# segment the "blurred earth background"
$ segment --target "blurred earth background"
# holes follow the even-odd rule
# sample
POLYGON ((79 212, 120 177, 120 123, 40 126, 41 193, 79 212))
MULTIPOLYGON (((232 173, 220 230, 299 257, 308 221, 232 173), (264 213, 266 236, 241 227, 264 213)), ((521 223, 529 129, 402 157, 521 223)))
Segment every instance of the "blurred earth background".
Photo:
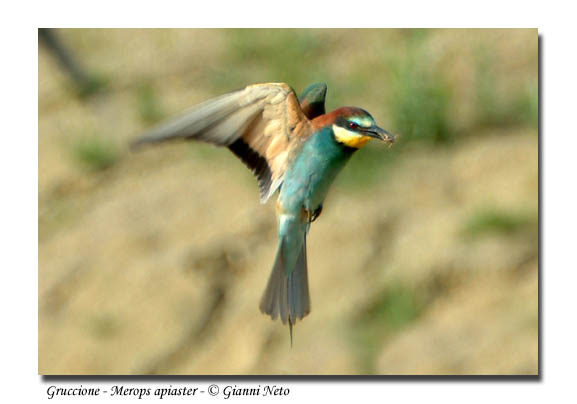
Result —
POLYGON ((538 374, 538 38, 536 29, 462 30, 337 29, 333 30, 62 29, 54 32, 86 73, 78 86, 39 40, 39 374, 392 374, 397 375, 450 374, 538 374), (198 143, 169 144, 131 153, 126 144, 145 130, 199 102, 256 82, 287 82, 299 93, 312 82, 328 83, 327 111, 348 104, 368 109, 383 128, 402 136, 392 150, 375 143, 358 152, 336 181, 308 238, 312 313, 296 326, 292 350, 287 328, 259 313, 258 305, 273 263, 277 240, 274 201, 260 206, 255 178, 228 150, 198 143))

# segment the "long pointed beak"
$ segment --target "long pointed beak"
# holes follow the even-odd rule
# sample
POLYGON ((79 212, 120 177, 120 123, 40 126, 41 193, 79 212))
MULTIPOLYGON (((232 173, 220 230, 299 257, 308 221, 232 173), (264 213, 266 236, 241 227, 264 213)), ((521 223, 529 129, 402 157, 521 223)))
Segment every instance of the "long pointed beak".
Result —
POLYGON ((372 126, 372 127, 363 132, 368 136, 381 140, 385 142, 390 146, 396 141, 395 136, 391 134, 385 130, 377 126, 372 126))

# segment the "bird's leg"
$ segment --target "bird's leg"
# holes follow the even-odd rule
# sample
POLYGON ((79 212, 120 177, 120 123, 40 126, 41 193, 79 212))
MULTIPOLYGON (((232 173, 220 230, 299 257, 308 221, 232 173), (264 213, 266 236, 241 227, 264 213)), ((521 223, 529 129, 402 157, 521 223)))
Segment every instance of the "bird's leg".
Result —
POLYGON ((302 213, 303 217, 306 222, 310 224, 311 223, 315 221, 320 215, 322 211, 323 207, 321 203, 316 209, 312 210, 310 208, 304 207, 303 206, 302 213))
POLYGON ((321 203, 312 213, 312 214, 310 217, 310 222, 314 222, 320 215, 321 214, 323 209, 323 205, 321 203))

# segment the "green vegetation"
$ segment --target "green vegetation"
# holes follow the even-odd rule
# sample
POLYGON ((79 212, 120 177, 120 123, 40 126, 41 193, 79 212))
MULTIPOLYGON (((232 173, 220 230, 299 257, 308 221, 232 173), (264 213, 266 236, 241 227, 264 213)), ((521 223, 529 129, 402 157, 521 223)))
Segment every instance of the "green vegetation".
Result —
POLYGON ((98 75, 91 75, 85 80, 80 84, 74 86, 73 90, 77 96, 81 99, 86 99, 96 94, 104 92, 108 89, 109 85, 108 81, 105 77, 98 75))
POLYGON ((405 55, 400 57, 396 55, 390 62, 391 67, 389 76, 387 80, 390 88, 388 102, 388 107, 393 118, 392 125, 395 131, 402 134, 400 140, 402 144, 408 141, 422 141, 436 145, 448 143, 454 136, 454 131, 451 126, 449 111, 452 103, 450 85, 442 73, 437 71, 427 52, 423 51, 424 41, 428 31, 416 30, 409 33, 405 46, 405 55))
POLYGON ((534 217, 523 213, 512 212, 508 212, 496 209, 490 209, 484 208, 475 213, 466 223, 463 228, 462 233, 465 237, 472 238, 487 235, 497 234, 508 235, 514 235, 526 230, 534 231, 535 224, 534 217))
POLYGON ((224 89, 228 89, 243 86, 254 81, 253 77, 258 76, 260 82, 272 81, 288 83, 298 91, 312 82, 326 79, 328 72, 322 63, 314 63, 315 60, 323 60, 325 56, 326 45, 316 31, 308 29, 235 29, 226 31, 229 51, 227 57, 229 66, 235 66, 235 69, 226 69, 223 73, 215 76, 217 86, 224 89))
POLYGON ((406 287, 400 284, 393 284, 381 295, 375 301, 365 312, 366 318, 376 321, 387 328, 387 332, 394 332, 412 321, 417 317, 421 310, 421 306, 416 295, 406 287))
POLYGON ((142 122, 146 124, 153 124, 158 122, 165 117, 160 101, 155 88, 151 83, 144 83, 137 87, 136 92, 137 107, 138 115, 142 122))
POLYGON ((93 136, 79 139, 72 146, 72 155, 75 161, 85 169, 92 172, 99 172, 107 170, 114 166, 118 162, 120 155, 119 153, 112 143, 101 137, 93 136))
POLYGON ((381 293, 376 295, 372 303, 362 311, 356 320, 355 329, 354 343, 360 351, 359 356, 363 373, 374 373, 376 355, 381 349, 384 343, 393 335, 418 318, 425 308, 425 303, 415 291, 400 283, 392 283, 381 293))
POLYGON ((521 123, 535 127, 538 125, 539 115, 539 108, 538 83, 527 83, 522 91, 516 96, 515 109, 517 112, 521 123))
POLYGON ((436 77, 418 63, 401 63, 394 71, 392 80, 390 106, 393 119, 392 126, 402 135, 400 142, 415 141, 424 141, 435 145, 447 143, 453 139, 454 133, 451 127, 448 113, 450 104, 449 89, 443 82, 441 77, 436 77))
POLYGON ((503 83, 498 79, 503 76, 497 73, 495 56, 484 48, 477 51, 476 74, 476 124, 480 127, 507 127, 519 125, 536 126, 538 121, 538 89, 537 82, 527 83, 519 89, 509 89, 507 83, 503 83))
POLYGON ((343 185, 351 189, 364 189, 372 186, 379 181, 383 181, 385 177, 391 173, 391 169, 397 158, 393 153, 389 152, 384 144, 374 142, 360 151, 358 156, 352 157, 345 167, 336 179, 337 183, 336 187, 343 185))

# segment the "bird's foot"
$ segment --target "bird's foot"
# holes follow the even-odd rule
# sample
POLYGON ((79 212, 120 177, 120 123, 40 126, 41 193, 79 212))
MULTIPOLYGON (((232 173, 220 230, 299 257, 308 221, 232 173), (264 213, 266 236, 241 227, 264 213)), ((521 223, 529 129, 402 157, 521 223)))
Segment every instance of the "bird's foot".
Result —
POLYGON ((321 204, 314 210, 310 216, 309 221, 309 222, 313 222, 319 217, 322 212, 323 208, 323 205, 321 204))

